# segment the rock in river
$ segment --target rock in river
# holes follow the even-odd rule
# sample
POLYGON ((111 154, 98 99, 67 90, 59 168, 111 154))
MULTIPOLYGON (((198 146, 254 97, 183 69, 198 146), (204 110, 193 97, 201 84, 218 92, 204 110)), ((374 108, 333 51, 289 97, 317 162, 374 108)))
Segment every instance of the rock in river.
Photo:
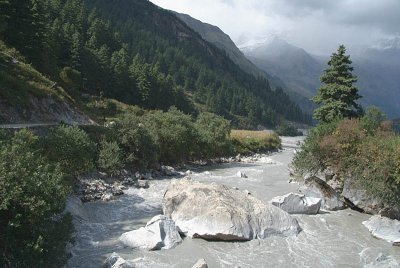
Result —
POLYGON ((174 247, 182 241, 178 231, 173 221, 169 219, 163 215, 159 215, 152 218, 146 225, 146 226, 139 229, 122 234, 119 240, 124 244, 130 247, 151 250, 169 249, 174 247))
POLYGON ((266 204, 252 196, 223 185, 213 183, 209 184, 194 181, 189 178, 185 178, 181 180, 175 180, 171 182, 163 198, 163 210, 165 215, 174 220, 176 225, 182 233, 190 237, 211 240, 236 241, 245 241, 255 239, 262 239, 272 235, 277 235, 286 236, 298 234, 301 229, 297 221, 286 212, 270 204, 266 204))
POLYGON ((271 200, 271 204, 276 206, 282 209, 290 214, 307 214, 312 215, 318 213, 321 205, 321 198, 307 197, 306 196, 294 193, 290 193, 283 196, 276 197, 271 200))
POLYGON ((312 197, 321 198, 322 200, 321 208, 324 209, 333 211, 343 209, 346 207, 344 200, 335 190, 324 181, 314 176, 305 180, 305 186, 300 188, 298 191, 308 197, 312 197))
POLYGON ((373 236, 388 241, 388 242, 396 245, 400 243, 400 221, 396 220, 392 220, 388 218, 379 216, 380 215, 374 215, 368 220, 363 222, 363 225, 367 227, 373 236))
POLYGON ((135 266, 134 264, 129 262, 125 260, 117 254, 115 253, 112 254, 112 255, 105 260, 103 267, 106 268, 134 268, 135 266))

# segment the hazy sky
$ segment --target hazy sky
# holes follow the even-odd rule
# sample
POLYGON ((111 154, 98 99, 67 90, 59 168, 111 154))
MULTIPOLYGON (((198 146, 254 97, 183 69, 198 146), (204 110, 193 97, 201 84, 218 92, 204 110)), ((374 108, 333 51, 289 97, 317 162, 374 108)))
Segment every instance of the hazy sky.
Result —
POLYGON ((400 35, 400 0, 150 0, 154 3, 164 8, 187 14, 202 21, 218 26, 231 37, 236 44, 251 39, 259 39, 272 34, 281 36, 292 44, 302 47, 312 53, 321 54, 329 54, 337 48, 338 44, 343 43, 351 49, 352 47, 373 45, 377 40, 400 35))

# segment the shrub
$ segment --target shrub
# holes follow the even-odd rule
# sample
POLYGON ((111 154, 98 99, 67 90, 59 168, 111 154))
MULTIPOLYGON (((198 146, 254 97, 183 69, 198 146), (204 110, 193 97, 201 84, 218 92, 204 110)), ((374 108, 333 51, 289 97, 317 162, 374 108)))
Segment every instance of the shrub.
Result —
POLYGON ((276 133, 281 136, 290 136, 292 137, 297 136, 301 136, 304 134, 300 131, 298 131, 296 127, 295 127, 291 124, 286 123, 282 123, 276 130, 276 133))
POLYGON ((155 111, 144 116, 144 124, 149 130, 158 145, 160 154, 160 161, 168 163, 175 163, 189 159, 190 157, 194 155, 198 145, 198 137, 191 116, 185 114, 179 111, 174 106, 167 112, 155 111))
POLYGON ((103 139, 100 143, 100 148, 99 155, 98 164, 100 168, 106 171, 110 171, 113 173, 123 168, 125 163, 122 150, 119 146, 117 142, 113 141, 109 142, 105 139, 103 139))
POLYGON ((386 114, 382 112, 378 107, 373 106, 368 108, 366 113, 362 119, 361 120, 361 124, 364 129, 370 134, 374 134, 372 133, 378 130, 378 129, 385 120, 387 120, 386 114))
POLYGON ((153 164, 158 160, 159 150, 155 142, 155 138, 151 135, 149 131, 146 127, 142 122, 143 118, 131 113, 126 113, 121 119, 117 120, 116 124, 116 128, 118 132, 118 139, 123 149, 126 154, 126 159, 127 163, 138 166, 147 167, 152 164, 153 164))
POLYGON ((14 134, 11 139, 0 141, 0 248, 1 252, 0 259, 0 267, 62 267, 66 260, 65 247, 73 229, 70 217, 65 216, 56 218, 53 216, 63 211, 67 194, 69 190, 63 183, 63 174, 58 164, 51 163, 44 157, 39 144, 39 138, 27 130, 22 130, 14 134))
POLYGON ((201 113, 195 123, 195 128, 199 136, 199 142, 198 155, 202 157, 211 157, 227 155, 231 152, 231 143, 229 137, 231 129, 230 122, 222 117, 211 113, 201 113))
POLYGON ((329 123, 321 124, 314 128, 310 131, 301 148, 294 156, 292 163, 294 170, 298 175, 302 176, 308 173, 316 174, 319 171, 323 170, 327 168, 326 158, 325 155, 325 151, 321 150, 320 145, 321 140, 327 135, 331 134, 336 128, 338 121, 334 121, 329 123))
POLYGON ((76 127, 62 125, 53 129, 45 141, 46 152, 50 160, 56 162, 60 163, 63 171, 68 174, 76 174, 89 171, 94 168, 95 164, 96 154, 97 149, 95 144, 84 131, 76 127))
POLYGON ((281 143, 280 139, 277 134, 273 133, 269 133, 265 131, 256 131, 236 130, 232 130, 231 134, 232 142, 234 147, 234 151, 237 155, 238 153, 243 154, 247 154, 263 152, 280 148, 281 147, 281 143))
POLYGON ((368 192, 372 195, 379 197, 391 205, 400 205, 400 137, 395 135, 387 136, 386 134, 384 139, 379 135, 367 138, 360 147, 356 155, 353 156, 357 164, 352 167, 358 179, 368 192))

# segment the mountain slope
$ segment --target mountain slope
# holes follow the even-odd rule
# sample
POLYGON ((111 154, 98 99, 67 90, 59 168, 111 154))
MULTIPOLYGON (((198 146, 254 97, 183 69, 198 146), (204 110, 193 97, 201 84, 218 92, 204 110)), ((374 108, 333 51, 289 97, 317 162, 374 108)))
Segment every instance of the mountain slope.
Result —
POLYGON ((200 21, 186 14, 177 13, 172 11, 177 17, 188 25, 192 29, 201 35, 202 38, 213 44, 227 53, 227 54, 232 60, 236 64, 245 71, 256 76, 261 76, 271 80, 272 77, 255 66, 252 62, 247 59, 243 53, 239 50, 235 44, 228 35, 224 33, 221 29, 216 26, 206 23, 200 21))
POLYGON ((24 62, 24 58, 16 51, 7 47, 0 40, 0 124, 21 123, 27 122, 32 123, 58 123, 62 121, 66 123, 90 124, 94 122, 76 107, 72 99, 63 89, 47 78, 30 65, 24 62))
MULTIPOLYGON (((274 126, 284 119, 305 122, 309 118, 288 97, 283 91, 273 91, 268 81, 261 77, 257 78, 241 69, 220 49, 206 41, 202 37, 174 15, 145 0, 122 0, 118 1, 94 0, 62 0, 44 1, 37 5, 32 0, 23 0, 24 4, 24 19, 20 20, 18 16, 8 16, 6 22, 8 26, 0 35, 5 37, 5 42, 23 52, 25 57, 44 74, 57 81, 67 89, 70 94, 77 98, 86 95, 103 96, 146 108, 167 110, 170 106, 175 106, 187 113, 196 113, 195 108, 209 111, 225 116, 239 126, 250 127, 260 124, 274 126), (19 31, 18 36, 11 33, 19 31), (29 41, 20 42, 25 39, 29 41)), ((20 8, 20 1, 7 3, 7 10, 16 13, 20 8)))
POLYGON ((298 83, 291 83, 290 79, 286 80, 286 77, 280 76, 280 72, 274 70, 275 65, 272 63, 267 66, 263 66, 263 64, 258 65, 258 68, 253 62, 257 62, 257 58, 247 58, 240 50, 230 38, 229 36, 216 26, 202 22, 188 15, 174 12, 172 11, 176 16, 187 24, 191 28, 201 35, 203 39, 204 39, 226 52, 229 57, 244 71, 253 75, 265 77, 273 88, 283 88, 289 96, 291 100, 298 104, 303 110, 311 114, 314 107, 307 96, 311 95, 309 94, 302 95, 298 93, 299 91, 298 83))

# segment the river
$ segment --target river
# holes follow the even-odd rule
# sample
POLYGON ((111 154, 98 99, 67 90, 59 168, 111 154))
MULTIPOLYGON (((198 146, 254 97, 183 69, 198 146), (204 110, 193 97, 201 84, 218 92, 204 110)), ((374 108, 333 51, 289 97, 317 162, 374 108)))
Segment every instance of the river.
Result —
MULTIPOLYGON (((326 212, 316 215, 294 215, 298 220, 303 230, 299 235, 287 238, 271 237, 264 240, 255 240, 247 242, 208 242, 201 239, 186 239, 174 249, 158 251, 143 251, 126 248, 118 242, 118 238, 122 233, 142 227, 154 216, 161 213, 161 203, 163 195, 169 183, 169 179, 151 181, 150 189, 139 189, 131 188, 122 196, 109 202, 100 202, 85 203, 81 209, 85 219, 73 220, 77 233, 74 245, 71 250, 73 256, 69 261, 67 267, 101 267, 106 257, 115 252, 127 260, 134 260, 138 267, 180 267, 190 268, 200 258, 205 258, 210 268, 217 267, 371 267, 400 267, 400 248, 373 237, 361 223, 371 216, 347 209, 336 212, 326 212)), ((288 166, 293 156, 297 139, 284 138, 283 143, 286 147, 281 152, 270 155, 275 163, 226 164, 194 170, 193 179, 208 182, 215 182, 250 191, 253 195, 266 202, 276 196, 297 191, 298 185, 288 183, 289 177, 288 166), (239 171, 244 172, 249 178, 240 178, 235 174, 239 171)))

